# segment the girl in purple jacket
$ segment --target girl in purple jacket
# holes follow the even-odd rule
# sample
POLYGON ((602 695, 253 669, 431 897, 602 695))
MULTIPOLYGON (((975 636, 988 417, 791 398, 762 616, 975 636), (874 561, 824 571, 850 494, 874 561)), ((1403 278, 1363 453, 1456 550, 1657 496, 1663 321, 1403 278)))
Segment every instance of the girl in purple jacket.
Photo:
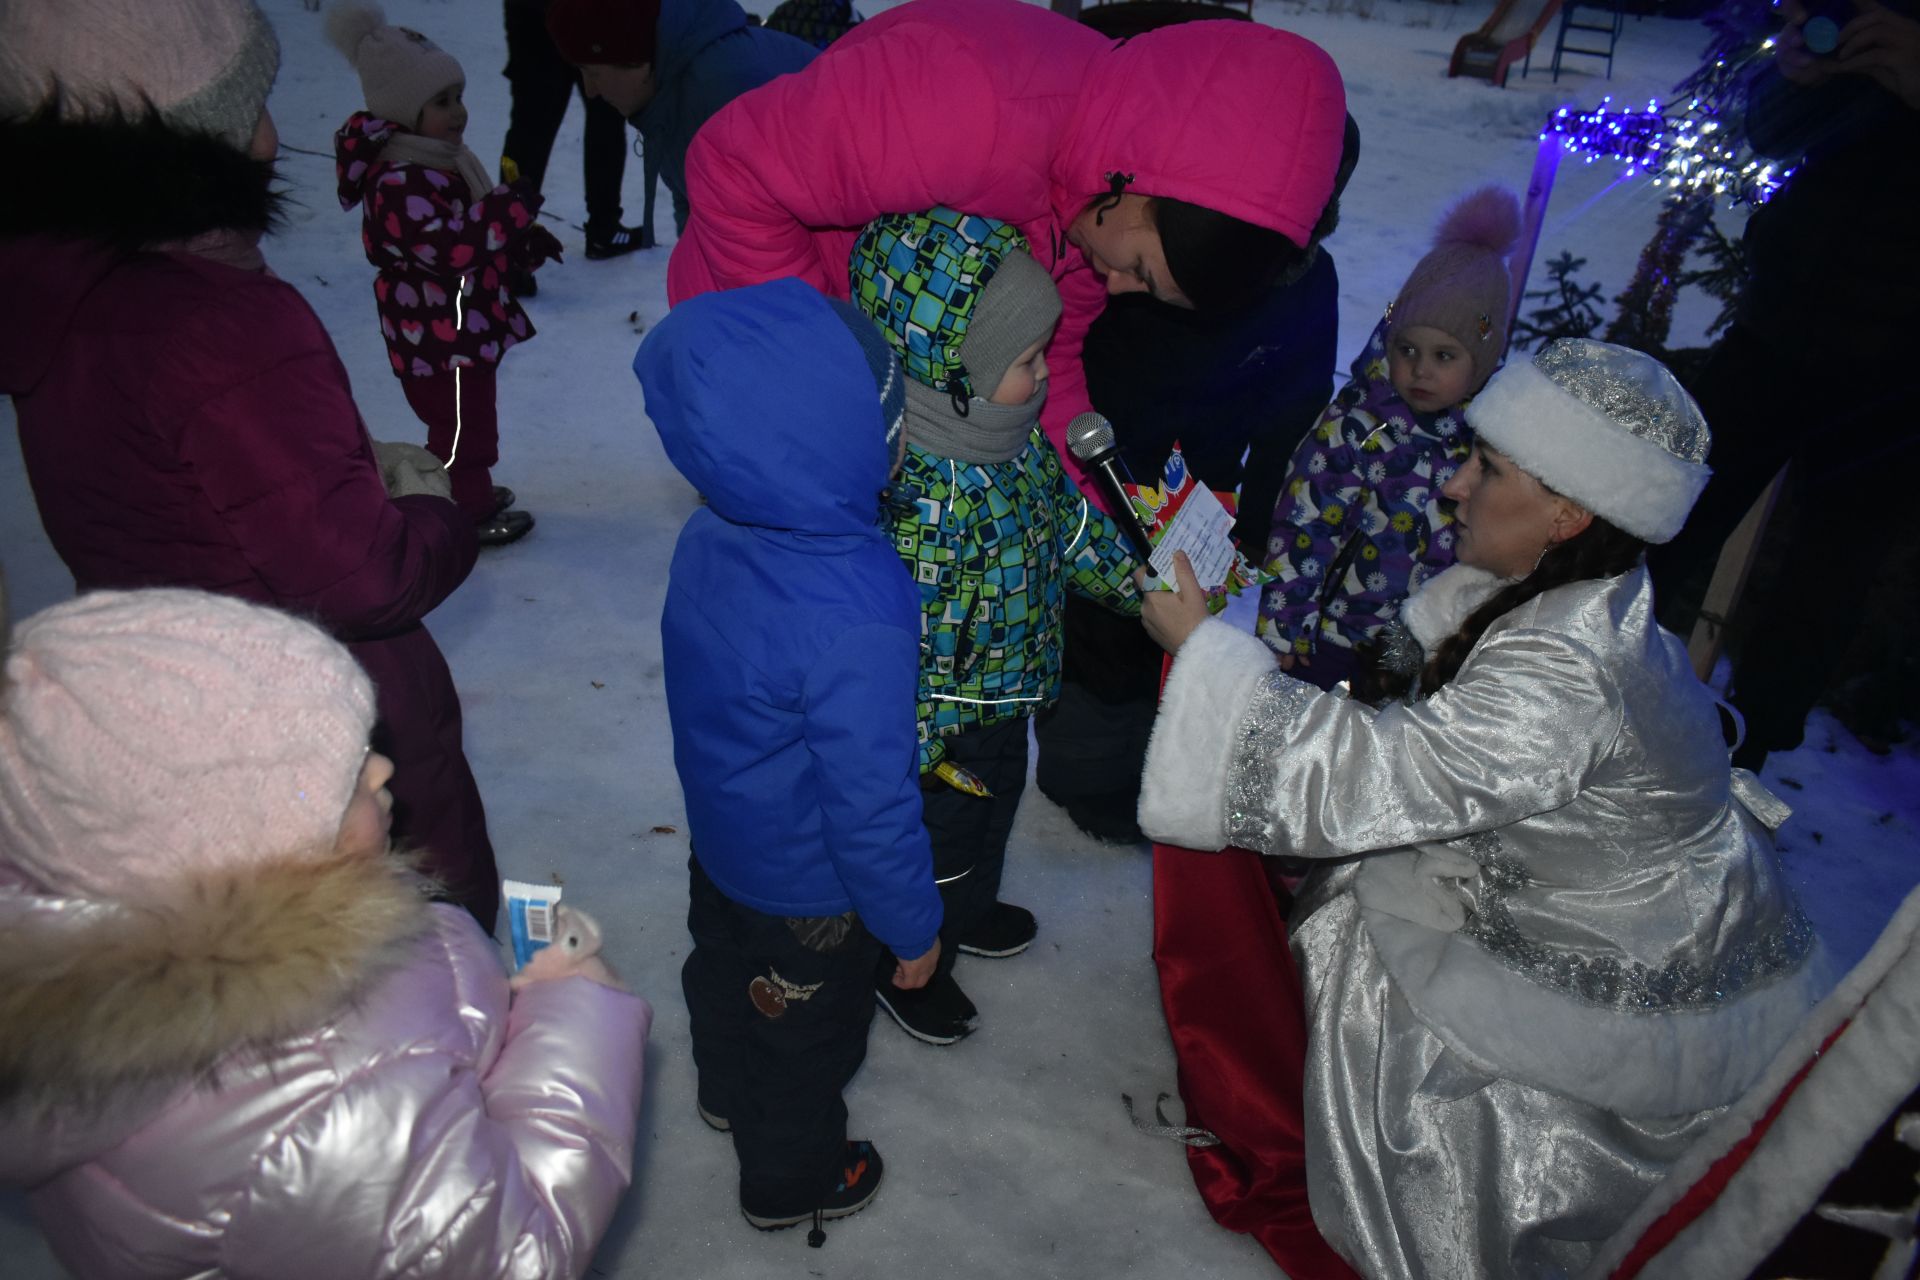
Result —
POLYGON ((1294 675, 1328 690, 1352 674, 1355 649, 1397 616, 1399 606, 1426 578, 1453 563, 1451 516, 1440 491, 1468 454, 1472 438, 1457 409, 1490 378, 1505 348, 1511 284, 1506 261, 1519 232, 1520 210, 1512 193, 1488 186, 1465 197, 1442 218, 1433 248, 1416 266, 1352 367, 1352 377, 1295 451, 1274 512, 1257 631, 1294 675))
POLYGON ((390 361, 410 405, 428 428, 427 448, 446 466, 454 500, 477 521, 481 545, 510 544, 532 529, 533 517, 512 507, 513 491, 492 485, 490 469, 499 459, 495 372, 506 350, 535 332, 508 286, 509 273, 560 258, 561 244, 534 220, 541 200, 504 185, 498 186, 465 142, 464 73, 458 61, 416 31, 386 24, 378 7, 344 4, 329 14, 328 35, 360 75, 368 110, 354 113, 334 137, 341 207, 364 207, 362 241, 369 261, 380 270, 373 287, 390 361))
POLYGON ((198 591, 93 592, 30 617, 0 655, 0 1000, 0 1185, 23 1188, 56 1256, 80 1280, 206 1275, 284 1280, 442 1276, 580 1277, 630 1181, 650 1006, 622 990, 599 958, 550 945, 510 985, 497 947, 459 907, 436 903, 410 862, 388 848, 389 760, 367 748, 376 699, 353 656, 318 628, 272 609, 198 591))

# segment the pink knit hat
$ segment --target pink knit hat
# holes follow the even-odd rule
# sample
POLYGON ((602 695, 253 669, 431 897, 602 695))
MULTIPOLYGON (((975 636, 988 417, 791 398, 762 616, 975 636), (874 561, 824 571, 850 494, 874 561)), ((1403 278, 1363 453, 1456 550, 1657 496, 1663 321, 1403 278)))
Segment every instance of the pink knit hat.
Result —
POLYGON ((0 672, 0 860, 44 889, 98 899, 152 898, 193 870, 233 867, 312 849, 331 850, 357 783, 374 718, 374 694, 366 676, 343 646, 307 622, 238 600, 190 590, 91 593, 36 614, 19 626, 0 672))
POLYGON ((64 119, 96 117, 119 109, 135 115, 151 104, 174 127, 211 132, 243 151, 252 139, 278 68, 279 50, 272 30, 252 0, 8 0, 0 6, 0 118, 24 117, 42 107, 58 85, 64 119))

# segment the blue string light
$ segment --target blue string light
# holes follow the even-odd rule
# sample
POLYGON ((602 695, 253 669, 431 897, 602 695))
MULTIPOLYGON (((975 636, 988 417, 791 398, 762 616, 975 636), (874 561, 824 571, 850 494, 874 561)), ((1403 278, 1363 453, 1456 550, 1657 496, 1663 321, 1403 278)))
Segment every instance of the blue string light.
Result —
POLYGON ((1609 95, 1592 111, 1576 111, 1563 105, 1549 119, 1539 138, 1558 137, 1565 152, 1582 155, 1587 164, 1604 157, 1625 163, 1627 178, 1645 172, 1657 186, 1724 197, 1734 204, 1763 204, 1788 180, 1793 170, 1756 160, 1744 147, 1724 142, 1719 121, 1698 97, 1690 99, 1685 108, 1662 108, 1657 99, 1649 99, 1644 110, 1615 107, 1609 95))

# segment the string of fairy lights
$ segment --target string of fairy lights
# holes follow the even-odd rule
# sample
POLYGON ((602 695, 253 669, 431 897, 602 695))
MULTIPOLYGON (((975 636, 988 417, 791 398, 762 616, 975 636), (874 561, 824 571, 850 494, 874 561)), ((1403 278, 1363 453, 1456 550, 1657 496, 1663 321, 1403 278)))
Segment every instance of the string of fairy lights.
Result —
POLYGON ((1557 136, 1565 152, 1582 155, 1587 164, 1606 157, 1626 165, 1625 177, 1648 174, 1656 186, 1665 186, 1678 195, 1709 196, 1755 207, 1766 202, 1790 178, 1793 167, 1753 155, 1737 126, 1746 84, 1773 50, 1775 41, 1770 37, 1738 47, 1717 46, 1696 74, 1678 88, 1684 96, 1663 107, 1657 99, 1650 99, 1643 110, 1615 105, 1609 95, 1596 109, 1581 111, 1563 106, 1550 117, 1540 134, 1541 141, 1557 136))

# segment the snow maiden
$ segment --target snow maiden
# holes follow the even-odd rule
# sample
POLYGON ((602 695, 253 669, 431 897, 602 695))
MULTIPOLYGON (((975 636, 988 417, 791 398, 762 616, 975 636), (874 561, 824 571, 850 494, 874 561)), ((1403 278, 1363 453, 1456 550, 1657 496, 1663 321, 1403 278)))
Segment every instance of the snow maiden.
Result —
POLYGON ((1291 679, 1258 640, 1204 616, 1197 589, 1146 600, 1147 627, 1176 655, 1149 751, 1140 822, 1151 835, 1199 850, 1238 846, 1325 863, 1304 885, 1291 924, 1307 1009, 1304 1148, 1313 1218, 1329 1242, 1367 1276, 1532 1276, 1577 1271, 1724 1108, 1754 1081, 1824 988, 1825 965, 1757 814, 1785 816, 1752 776, 1731 770, 1712 694, 1693 677, 1682 644, 1654 624, 1643 548, 1675 535, 1706 478, 1707 427, 1693 402, 1659 363, 1622 347, 1571 339, 1500 371, 1466 410, 1476 450, 1445 490, 1456 502, 1456 563, 1410 598, 1388 647, 1406 694, 1375 708, 1291 679))

